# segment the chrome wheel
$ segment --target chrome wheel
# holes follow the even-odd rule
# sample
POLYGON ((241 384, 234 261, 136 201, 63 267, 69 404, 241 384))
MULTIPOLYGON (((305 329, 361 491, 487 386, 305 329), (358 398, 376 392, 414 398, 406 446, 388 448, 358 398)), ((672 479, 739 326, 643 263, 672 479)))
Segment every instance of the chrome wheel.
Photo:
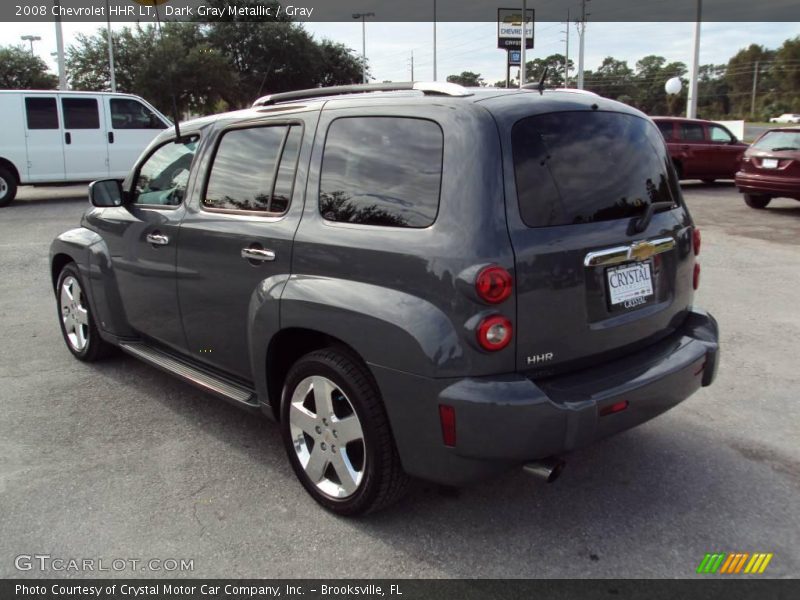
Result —
POLYGON ((289 425, 292 444, 300 464, 311 482, 324 494, 333 498, 342 499, 353 495, 358 489, 365 473, 366 459, 364 436, 361 424, 351 402, 339 387, 331 380, 321 376, 313 376, 303 379, 294 390, 289 408, 289 425))
POLYGON ((89 340, 89 326, 88 307, 78 280, 72 276, 67 276, 62 282, 60 293, 60 301, 61 317, 65 334, 70 345, 76 352, 83 352, 89 340))
POLYGON ((9 187, 7 181, 2 177, 0 177, 0 200, 2 200, 7 194, 9 190, 9 187))

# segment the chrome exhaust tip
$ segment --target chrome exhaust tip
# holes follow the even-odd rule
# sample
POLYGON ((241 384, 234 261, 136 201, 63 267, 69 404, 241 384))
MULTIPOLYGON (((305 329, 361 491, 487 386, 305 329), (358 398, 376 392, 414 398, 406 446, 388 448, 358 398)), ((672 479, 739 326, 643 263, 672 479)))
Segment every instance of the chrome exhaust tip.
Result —
POLYGON ((562 459, 555 457, 549 457, 544 459, 527 463, 523 465, 523 471, 548 483, 554 482, 560 475, 564 468, 566 463, 562 459))

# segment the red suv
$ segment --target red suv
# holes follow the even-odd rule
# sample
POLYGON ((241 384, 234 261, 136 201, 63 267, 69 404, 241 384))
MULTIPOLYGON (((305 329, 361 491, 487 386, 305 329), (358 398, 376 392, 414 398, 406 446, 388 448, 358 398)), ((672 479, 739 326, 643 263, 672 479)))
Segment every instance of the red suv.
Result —
POLYGON ((679 179, 700 179, 708 184, 717 179, 733 179, 738 169, 739 161, 748 146, 740 141, 724 126, 710 121, 670 117, 652 117, 665 139, 679 179))
POLYGON ((743 193, 747 205, 753 208, 765 208, 773 197, 784 197, 800 200, 800 127, 775 128, 766 132, 753 143, 742 158, 740 171, 736 175, 735 180, 739 191, 743 193))

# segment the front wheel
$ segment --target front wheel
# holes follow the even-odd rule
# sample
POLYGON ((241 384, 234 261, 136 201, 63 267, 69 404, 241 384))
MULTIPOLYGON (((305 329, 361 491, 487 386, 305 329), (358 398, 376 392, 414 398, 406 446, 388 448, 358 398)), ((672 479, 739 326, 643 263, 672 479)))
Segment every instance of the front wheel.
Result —
POLYGON ((16 196, 18 183, 12 172, 7 167, 0 166, 0 207, 4 207, 12 202, 16 196))
POLYGON ((72 263, 64 267, 59 275, 56 292, 57 296, 57 307, 60 326, 65 343, 72 354, 81 361, 92 362, 98 360, 111 352, 114 348, 100 337, 77 267, 72 263))
POLYGON ((396 501, 406 487, 407 477, 402 468, 378 390, 365 366, 345 352, 331 348, 310 353, 296 362, 290 370, 282 393, 281 426, 285 447, 292 467, 308 493, 326 509, 344 516, 353 516, 380 509, 396 501))
POLYGON ((764 209, 770 203, 771 199, 770 196, 749 194, 745 194, 744 197, 745 203, 750 207, 756 209, 764 209))

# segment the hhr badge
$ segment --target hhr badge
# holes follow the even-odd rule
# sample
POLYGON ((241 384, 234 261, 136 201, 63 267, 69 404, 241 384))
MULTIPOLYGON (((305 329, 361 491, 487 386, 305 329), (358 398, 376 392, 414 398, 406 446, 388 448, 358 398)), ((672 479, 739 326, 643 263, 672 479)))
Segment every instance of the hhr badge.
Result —
POLYGON ((537 355, 527 356, 527 363, 529 366, 538 364, 550 361, 554 358, 554 353, 550 352, 537 355))

